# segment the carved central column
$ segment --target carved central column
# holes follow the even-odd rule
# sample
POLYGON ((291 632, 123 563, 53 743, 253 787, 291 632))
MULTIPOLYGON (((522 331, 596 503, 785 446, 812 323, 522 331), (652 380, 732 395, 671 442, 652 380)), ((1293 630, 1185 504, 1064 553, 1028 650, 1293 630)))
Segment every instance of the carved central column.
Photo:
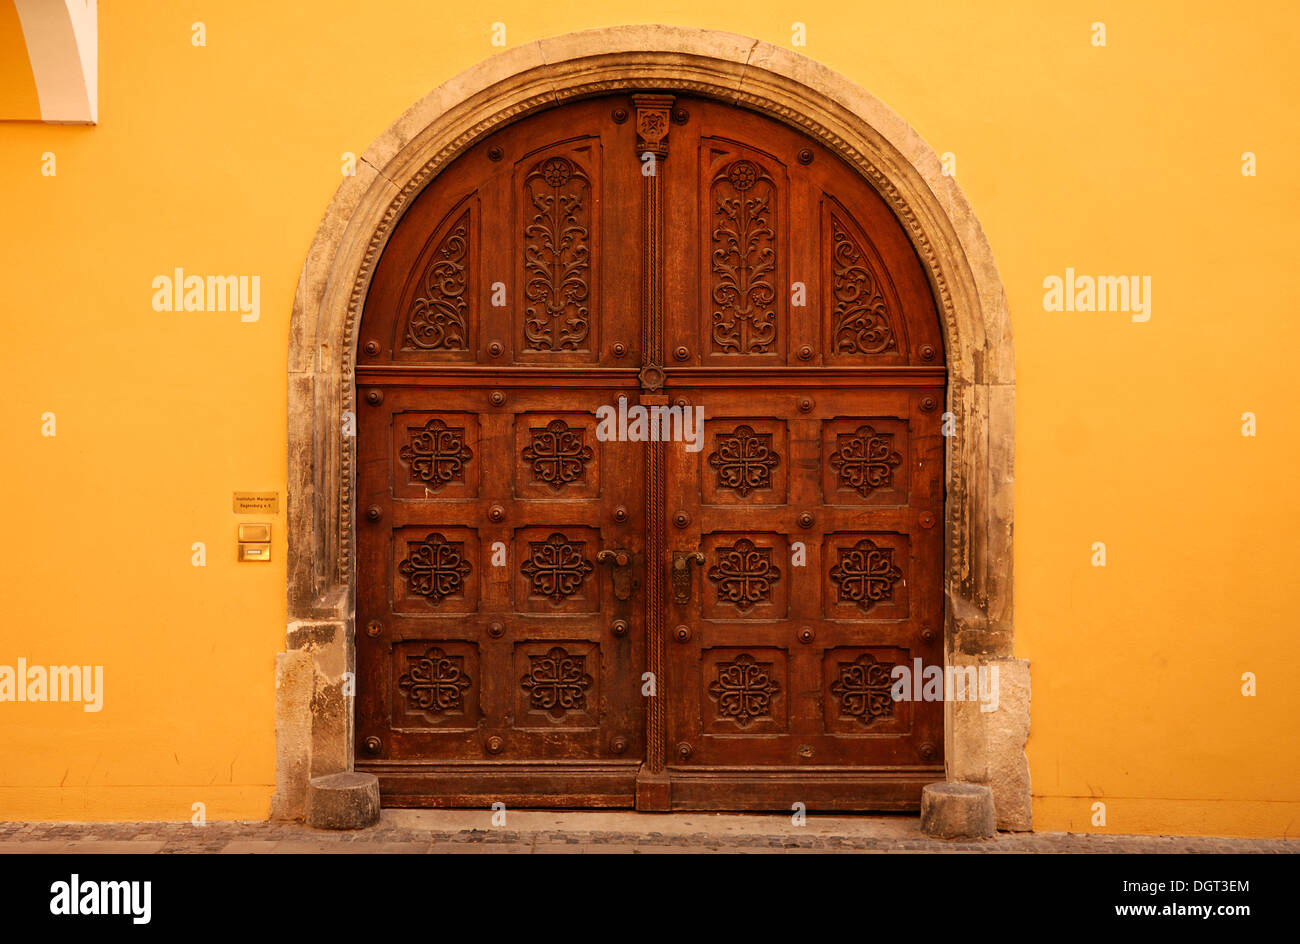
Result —
MULTIPOLYGON (((670 805, 670 787, 664 772, 666 747, 666 698, 664 675, 666 597, 665 476, 665 443, 658 441, 646 442, 646 636, 647 670, 654 675, 655 694, 647 702, 646 761, 637 779, 637 809, 665 811, 670 805)), ((637 155, 642 167, 644 236, 643 245, 643 339, 644 365, 639 375, 642 389, 639 402, 645 406, 666 405, 669 399, 662 392, 664 373, 662 366, 662 313, 661 190, 659 169, 667 156, 667 140, 673 96, 637 95, 631 98, 636 115, 637 155)))

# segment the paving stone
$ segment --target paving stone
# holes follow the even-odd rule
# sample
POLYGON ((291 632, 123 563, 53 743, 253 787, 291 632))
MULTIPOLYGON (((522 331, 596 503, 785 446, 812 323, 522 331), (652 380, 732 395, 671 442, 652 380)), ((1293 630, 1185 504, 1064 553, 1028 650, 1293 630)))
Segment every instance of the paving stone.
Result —
POLYGON ((619 854, 836 852, 1073 853, 1179 853, 1300 852, 1300 840, 1139 836, 1062 833, 1001 833, 989 839, 949 841, 929 839, 921 834, 917 820, 903 817, 810 817, 808 827, 791 827, 783 817, 725 814, 545 813, 534 811, 512 812, 512 828, 465 827, 481 821, 478 811, 384 811, 379 825, 353 832, 317 830, 298 823, 212 822, 201 828, 188 823, 44 823, 0 822, 0 854, 115 852, 173 854, 323 852, 482 854, 615 853, 619 854), (641 831, 642 822, 655 827, 641 831))
POLYGON ((164 843, 158 842, 137 843, 129 840, 74 840, 61 843, 67 848, 61 851, 79 854, 150 854, 158 852, 163 848, 164 843))
POLYGON ((277 851, 278 842, 274 840, 233 840, 220 849, 221 854, 244 854, 273 853, 277 851))

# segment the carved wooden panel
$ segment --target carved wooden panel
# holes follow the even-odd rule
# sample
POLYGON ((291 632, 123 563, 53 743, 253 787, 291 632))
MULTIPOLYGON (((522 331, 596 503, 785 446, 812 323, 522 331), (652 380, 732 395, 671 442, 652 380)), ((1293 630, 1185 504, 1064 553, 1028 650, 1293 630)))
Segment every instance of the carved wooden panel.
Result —
POLYGON ((393 662, 393 683, 394 725, 400 728, 471 728, 476 724, 482 679, 478 647, 470 642, 445 641, 435 644, 423 641, 412 641, 395 647, 393 662))
POLYGON ((715 533, 701 536, 701 547, 706 558, 702 568, 706 581, 702 611, 705 618, 741 619, 762 619, 783 617, 786 611, 789 581, 787 544, 784 535, 769 533, 715 533))
POLYGON ((462 484, 465 480, 464 467, 473 457, 472 451, 465 444, 465 427, 450 427, 442 420, 434 417, 417 430, 408 430, 409 440, 402 448, 399 457, 409 469, 411 480, 422 483, 425 488, 436 491, 453 482, 462 484))
POLYGON ((778 419, 742 417, 733 419, 705 419, 705 445, 700 454, 703 465, 701 473, 702 500, 709 504, 739 504, 754 505, 783 504, 787 499, 789 467, 786 423, 778 419))
POLYGON ((475 612, 478 604, 480 575, 478 536, 472 529, 460 527, 407 527, 393 533, 393 598, 396 609, 401 612, 451 614, 475 612))
POLYGON ((588 362, 600 343, 593 319, 600 303, 597 279, 600 264, 599 235, 599 152, 590 139, 530 155, 516 167, 520 197, 518 222, 521 268, 518 331, 516 338, 521 357, 567 354, 588 362))
POLYGON ((893 696, 895 681, 892 673, 895 666, 903 666, 911 670, 913 666, 908 649, 880 647, 866 648, 843 647, 827 650, 823 658, 824 720, 826 731, 841 735, 905 734, 911 726, 912 710, 910 700, 896 700, 893 696))
POLYGON ((591 727, 595 725, 600 697, 599 682, 599 649, 587 642, 566 641, 560 642, 532 642, 515 645, 515 661, 518 723, 522 726, 559 727, 591 727))
POLYGON ((827 313, 823 349, 828 363, 889 364, 906 362, 908 342, 900 301, 878 252, 848 211, 828 197, 823 202, 822 239, 826 247, 823 309, 827 313))
POLYGON ((712 648, 704 651, 700 677, 704 687, 704 731, 721 734, 761 734, 787 730, 789 698, 785 651, 778 649, 748 647, 744 648, 712 648))
POLYGON ((710 337, 712 352, 724 354, 764 354, 773 352, 777 339, 777 271, 775 184, 762 163, 741 158, 725 164, 710 181, 711 220, 710 337))
POLYGON ((703 333, 701 350, 710 361, 725 362, 741 359, 755 363, 771 362, 783 357, 788 292, 783 284, 787 269, 784 256, 790 226, 785 218, 786 177, 783 165, 771 155, 721 139, 702 141, 700 231, 699 247, 702 253, 703 333))
POLYGON ((541 500, 594 498, 600 495, 603 444, 596 438, 596 421, 593 413, 523 413, 516 418, 515 443, 518 460, 515 469, 515 493, 518 497, 541 500))
POLYGON ((908 586, 907 571, 911 564, 907 536, 888 533, 840 533, 826 535, 823 558, 827 581, 825 603, 827 617, 853 619, 895 619, 907 617, 908 586))
POLYGON ((588 527, 546 527, 521 529, 516 533, 515 559, 519 561, 517 607, 522 612, 551 614, 594 611, 599 605, 598 583, 602 580, 596 570, 595 559, 600 546, 598 533, 588 527))
POLYGON ((412 411, 395 416, 394 456, 393 461, 395 494, 408 498, 427 498, 454 499, 472 498, 478 495, 480 464, 476 462, 472 444, 478 441, 478 418, 473 414, 463 413, 412 411))
POLYGON ((476 224, 468 201, 456 207, 443 224, 438 227, 415 270, 418 279, 408 288, 402 304, 399 336, 395 344, 402 353, 418 352, 429 357, 466 354, 471 351, 471 332, 477 303, 471 291, 470 276, 475 261, 471 254, 478 248, 473 236, 476 224))
POLYGON ((822 425, 822 481, 824 501, 830 504, 902 505, 907 502, 912 465, 905 459, 910 453, 907 421, 896 417, 864 417, 860 418, 837 418, 822 425))

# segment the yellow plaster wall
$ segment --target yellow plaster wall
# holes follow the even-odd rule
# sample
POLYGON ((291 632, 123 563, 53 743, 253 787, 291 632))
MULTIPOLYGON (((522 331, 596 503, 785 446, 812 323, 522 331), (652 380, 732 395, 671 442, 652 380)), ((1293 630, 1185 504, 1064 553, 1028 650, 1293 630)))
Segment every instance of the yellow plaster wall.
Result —
MULTIPOLYGON (((284 636, 284 517, 277 516, 273 564, 236 564, 234 516, 232 490, 285 490, 287 323, 297 275, 320 216, 339 182, 342 152, 360 152, 422 94, 490 54, 491 23, 505 22, 510 46, 577 29, 648 21, 729 30, 789 46, 793 21, 807 24, 806 54, 845 74, 901 114, 939 151, 956 155, 958 178, 989 235, 1009 297, 1017 355, 1016 648, 1033 666, 1031 761, 1037 828, 1092 831, 1093 803, 1107 804, 1107 831, 1268 836, 1293 835, 1300 810, 1300 752, 1296 748, 1300 646, 1286 607, 1293 597, 1297 417, 1290 400, 1299 330, 1287 278, 1297 243, 1300 14, 1290 3, 1089 2, 976 4, 715 2, 570 4, 291 3, 207 2, 196 4, 126 3, 100 6, 100 125, 0 124, 0 315, 3 319, 0 488, 8 507, 0 557, 0 664, 103 664, 106 696, 99 714, 71 704, 0 703, 0 819, 188 819, 199 801, 212 819, 265 817, 274 783, 274 657, 284 636), (1135 325, 1126 314, 1044 312, 1042 280, 1069 267, 1081 273, 1152 276, 1152 320, 1135 325), (155 313, 150 280, 180 266, 188 273, 261 276, 261 320, 244 324, 236 313, 155 313), (1257 413, 1258 436, 1240 435, 1242 412, 1257 413), (1258 177, 1242 177, 1242 152, 1258 155, 1258 177), (1108 566, 1090 566, 1094 541, 1106 542, 1108 566), (1258 696, 1240 695, 1245 671, 1258 674, 1258 696), (195 541, 207 543, 207 567, 190 564, 195 541), (207 47, 191 45, 194 21, 205 22, 207 47), (1106 48, 1090 43, 1095 21, 1106 23, 1106 48), (57 176, 42 176, 43 152, 55 153, 57 176), (42 436, 44 413, 55 413, 57 436, 42 436)), ((0 3, 1 105, 16 94, 12 3, 0 3)))

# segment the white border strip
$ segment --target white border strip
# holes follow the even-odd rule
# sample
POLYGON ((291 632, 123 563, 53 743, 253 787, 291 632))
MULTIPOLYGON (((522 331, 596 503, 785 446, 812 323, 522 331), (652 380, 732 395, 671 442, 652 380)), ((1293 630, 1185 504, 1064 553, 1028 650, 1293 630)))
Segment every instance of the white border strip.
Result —
POLYGON ((97 124, 98 51, 97 46, 97 0, 14 0, 20 21, 37 90, 42 120, 50 123, 97 124))

